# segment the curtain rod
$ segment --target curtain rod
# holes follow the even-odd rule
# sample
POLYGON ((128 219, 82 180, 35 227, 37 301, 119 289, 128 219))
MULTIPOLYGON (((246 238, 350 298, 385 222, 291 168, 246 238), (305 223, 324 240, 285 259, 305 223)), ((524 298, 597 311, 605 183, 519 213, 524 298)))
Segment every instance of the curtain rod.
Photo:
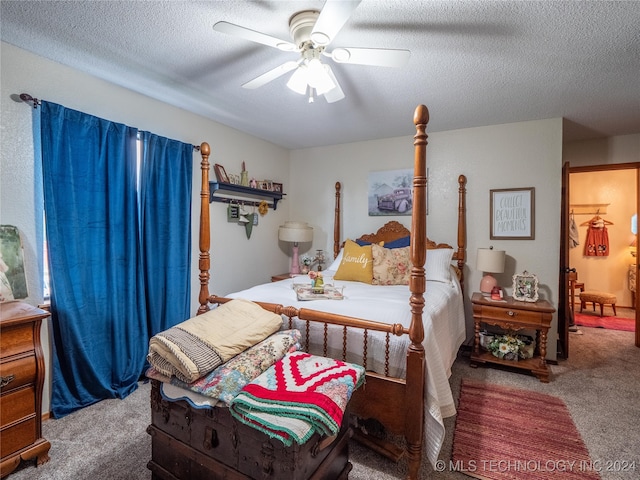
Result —
POLYGON ((21 93, 19 96, 21 100, 27 103, 33 102, 33 107, 35 110, 39 106, 41 102, 37 98, 33 97, 29 94, 25 93, 21 93))
MULTIPOLYGON (((27 93, 21 93, 19 96, 20 99, 26 103, 33 103, 33 109, 37 109, 41 102, 40 100, 27 93)), ((192 145, 193 149, 199 151, 200 151, 200 145, 192 145)))

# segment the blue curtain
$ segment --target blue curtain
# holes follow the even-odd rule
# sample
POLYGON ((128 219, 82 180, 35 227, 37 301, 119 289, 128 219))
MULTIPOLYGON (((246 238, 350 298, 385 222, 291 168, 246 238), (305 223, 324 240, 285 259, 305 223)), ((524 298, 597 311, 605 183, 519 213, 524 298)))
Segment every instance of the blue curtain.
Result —
MULTIPOLYGON (((163 297, 159 307, 147 299, 147 264, 151 265, 154 283, 189 283, 188 277, 162 279, 175 273, 162 270, 164 259, 155 265, 149 260, 158 252, 164 256, 164 246, 157 242, 144 242, 152 251, 144 251, 142 235, 148 230, 142 220, 153 207, 152 201, 168 202, 164 198, 174 194, 145 170, 159 164, 167 171, 165 160, 142 162, 139 179, 137 157, 137 130, 48 102, 43 102, 41 112, 41 134, 45 209, 50 268, 53 341, 53 383, 51 409, 53 416, 57 418, 106 398, 124 398, 137 388, 137 381, 144 370, 150 335, 148 307, 161 312, 167 295, 163 297), (144 208, 138 186, 146 185, 148 199, 144 208)), ((187 202, 184 191, 171 207, 176 210, 190 219, 190 181, 187 202)), ((185 250, 176 250, 174 260, 190 268, 190 249, 187 241, 185 250)), ((188 307, 179 313, 177 306, 164 321, 177 323, 188 317, 188 307)), ((172 174, 182 178, 184 167, 192 168, 190 158, 187 164, 178 165, 172 174)), ((189 235, 184 231, 168 231, 168 237, 189 235)), ((179 228, 175 223, 165 224, 169 228, 179 228)))
POLYGON ((142 132, 143 148, 143 158, 140 189, 142 255, 144 267, 148 318, 148 328, 151 336, 172 326, 186 319, 190 308, 191 295, 190 286, 190 263, 184 259, 190 259, 191 247, 191 203, 193 146, 187 144, 155 135, 147 132, 142 132))

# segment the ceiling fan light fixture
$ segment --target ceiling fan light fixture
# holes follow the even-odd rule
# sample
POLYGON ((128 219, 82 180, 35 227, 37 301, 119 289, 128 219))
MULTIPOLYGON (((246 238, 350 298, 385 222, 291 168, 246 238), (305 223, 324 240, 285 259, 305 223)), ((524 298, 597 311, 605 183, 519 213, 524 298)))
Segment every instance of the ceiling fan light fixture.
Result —
POLYGON ((313 59, 308 62, 307 73, 307 81, 310 87, 316 89, 317 94, 321 95, 336 87, 328 72, 326 66, 321 63, 318 59, 313 59))
POLYGON ((287 87, 298 94, 305 95, 307 91, 308 77, 307 65, 300 65, 294 72, 287 83, 287 87))

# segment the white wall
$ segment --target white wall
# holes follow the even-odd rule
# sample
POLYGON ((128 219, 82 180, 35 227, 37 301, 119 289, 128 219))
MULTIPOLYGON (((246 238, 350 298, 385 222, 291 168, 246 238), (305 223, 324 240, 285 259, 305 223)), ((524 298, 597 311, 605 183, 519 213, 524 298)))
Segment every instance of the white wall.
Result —
MULTIPOLYGON (((244 160, 251 176, 282 182, 287 189, 289 182, 289 154, 287 150, 233 129, 92 77, 1 42, 0 123, 0 223, 18 226, 24 244, 29 293, 28 303, 38 306, 42 301, 42 277, 39 266, 42 262, 40 227, 41 198, 37 195, 32 128, 32 115, 40 113, 23 102, 13 100, 22 92, 103 118, 123 123, 164 136, 199 145, 206 140, 212 149, 210 163, 223 163, 228 173, 238 173, 244 160)), ((270 210, 254 229, 250 241, 246 237, 244 227, 226 222, 226 205, 219 203, 211 203, 211 223, 212 239, 211 262, 215 269, 210 284, 210 292, 224 294, 269 280, 271 274, 287 271, 288 255, 277 243, 277 227, 287 219, 290 200, 279 202, 277 211, 270 210)), ((197 308, 198 276, 198 232, 200 200, 200 153, 194 152, 192 274, 193 313, 197 308)), ((47 372, 42 410, 48 413, 51 371, 48 324, 42 330, 47 372)))
MULTIPOLYGON (((429 134, 427 153, 429 180, 427 232, 431 239, 456 245, 458 175, 467 175, 467 262, 465 292, 467 299, 478 289, 482 273, 475 268, 477 248, 490 246, 507 251, 506 273, 496 276, 500 284, 511 292, 512 275, 526 270, 537 275, 540 283, 540 295, 555 306, 558 302, 561 177, 562 151, 562 119, 550 119, 429 134), (535 240, 489 240, 489 189, 535 187, 535 240)), ((311 222, 315 229, 313 247, 332 252, 333 187, 336 180, 343 184, 343 208, 342 237, 347 238, 374 231, 390 219, 395 219, 410 227, 410 217, 369 217, 367 213, 368 172, 413 167, 413 131, 408 131, 406 137, 402 137, 319 148, 296 150, 291 153, 291 192, 296 201, 291 207, 291 217, 311 222)), ((557 319, 554 315, 548 347, 549 358, 555 358, 557 319)), ((474 330, 470 305, 467 300, 467 332, 470 340, 474 330)), ((409 126, 413 113, 407 112, 409 126)), ((431 111, 431 118, 438 114, 431 111)))
POLYGON ((569 161, 571 167, 576 167, 625 163, 640 162, 640 133, 583 141, 569 142, 564 145, 563 157, 565 161, 569 161))

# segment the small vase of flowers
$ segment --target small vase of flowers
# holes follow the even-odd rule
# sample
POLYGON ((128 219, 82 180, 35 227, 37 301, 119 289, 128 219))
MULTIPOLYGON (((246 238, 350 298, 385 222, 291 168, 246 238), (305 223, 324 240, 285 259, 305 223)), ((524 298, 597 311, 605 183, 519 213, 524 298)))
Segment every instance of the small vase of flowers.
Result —
POLYGON ((301 264, 301 273, 304 274, 308 274, 310 269, 310 267, 313 261, 313 258, 308 255, 303 255, 300 260, 301 264))
POLYGON ((487 349, 495 356, 501 359, 516 361, 520 359, 532 358, 533 352, 535 346, 531 337, 524 335, 517 335, 510 332, 503 335, 496 335, 488 345, 487 349))
POLYGON ((324 282, 323 277, 321 272, 309 271, 309 276, 311 280, 311 284, 313 293, 320 294, 324 293, 324 282))

